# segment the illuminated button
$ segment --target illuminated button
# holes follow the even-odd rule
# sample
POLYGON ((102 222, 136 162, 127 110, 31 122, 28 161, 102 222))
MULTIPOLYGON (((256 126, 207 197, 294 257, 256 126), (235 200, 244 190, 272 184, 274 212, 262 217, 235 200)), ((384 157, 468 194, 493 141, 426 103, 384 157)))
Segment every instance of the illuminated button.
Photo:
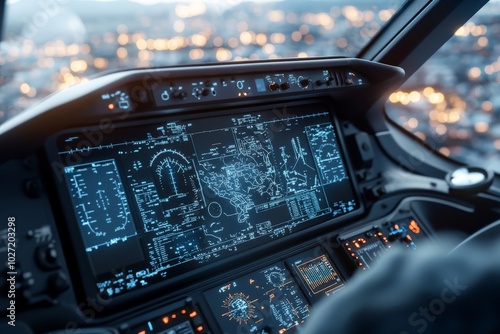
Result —
POLYGON ((138 334, 146 334, 146 331, 144 330, 140 331, 139 330, 138 334))
POLYGON ((193 318, 197 316, 197 312, 195 311, 192 312, 188 315, 192 318, 193 318))
POLYGON ((197 327, 197 331, 200 332, 202 332, 204 329, 204 327, 200 325, 200 326, 197 327))
POLYGON ((201 90, 197 88, 193 88, 192 94, 196 99, 200 99, 202 95, 202 90, 201 90))
POLYGON ((409 228, 413 233, 418 234, 420 233, 420 228, 418 224, 415 220, 412 220, 409 226, 409 228))
POLYGON ((169 320, 169 318, 170 317, 166 316, 162 318, 162 320, 164 324, 168 324, 169 320))
POLYGON ((160 107, 169 105, 172 103, 171 100, 171 87, 170 83, 162 83, 164 84, 160 84, 151 92, 153 92, 153 96, 156 106, 160 107))
POLYGON ((389 235, 389 239, 390 241, 394 241, 396 240, 404 237, 403 234, 403 230, 398 227, 400 226, 396 225, 395 225, 393 230, 391 231, 389 235))
POLYGON ((164 101, 168 101, 170 99, 170 95, 168 91, 166 90, 164 90, 160 95, 161 99, 164 101))

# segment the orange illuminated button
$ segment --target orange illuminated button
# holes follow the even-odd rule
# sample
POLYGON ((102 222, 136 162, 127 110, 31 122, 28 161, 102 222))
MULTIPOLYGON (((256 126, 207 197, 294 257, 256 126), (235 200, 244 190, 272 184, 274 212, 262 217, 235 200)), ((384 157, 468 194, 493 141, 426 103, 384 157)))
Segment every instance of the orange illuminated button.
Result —
POLYGON ((418 224, 415 220, 412 220, 409 226, 409 228, 413 233, 418 234, 419 234, 421 230, 420 229, 419 225, 418 224))

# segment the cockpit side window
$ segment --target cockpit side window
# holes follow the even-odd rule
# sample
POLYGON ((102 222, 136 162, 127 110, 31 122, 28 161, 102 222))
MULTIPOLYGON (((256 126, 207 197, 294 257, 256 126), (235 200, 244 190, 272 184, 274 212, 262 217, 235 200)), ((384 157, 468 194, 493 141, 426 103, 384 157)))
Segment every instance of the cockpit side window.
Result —
POLYGON ((500 0, 491 1, 470 20, 456 31, 454 36, 416 72, 406 82, 399 90, 391 94, 386 106, 386 111, 388 118, 443 155, 467 164, 480 165, 500 172, 500 98, 500 50, 499 46, 500 36, 500 0))

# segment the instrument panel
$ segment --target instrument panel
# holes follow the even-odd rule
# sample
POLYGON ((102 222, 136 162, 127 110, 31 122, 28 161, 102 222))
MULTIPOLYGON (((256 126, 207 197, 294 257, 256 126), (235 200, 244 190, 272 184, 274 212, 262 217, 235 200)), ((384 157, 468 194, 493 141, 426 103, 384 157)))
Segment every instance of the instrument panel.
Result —
POLYGON ((85 129, 57 135, 47 148, 53 152, 52 167, 61 181, 61 198, 71 200, 62 202, 69 213, 66 220, 78 228, 72 228, 74 244, 84 251, 90 266, 82 266, 81 271, 93 273, 97 291, 114 297, 159 283, 167 284, 170 279, 192 270, 201 269, 256 246, 264 245, 309 227, 359 212, 361 206, 352 181, 337 127, 326 104, 308 102, 266 107, 262 110, 238 110, 214 115, 195 115, 176 121, 170 119, 152 124, 120 127, 91 144, 92 134, 98 129, 85 129))
MULTIPOLYGON (((28 114, 25 123, 1 125, 1 150, 6 152, 0 171, 5 206, 10 209, 18 227, 17 242, 23 251, 15 265, 17 320, 38 332, 64 333, 86 329, 102 333, 296 333, 323 298, 336 298, 354 273, 370 270, 384 255, 399 247, 413 252, 420 243, 433 237, 432 222, 412 205, 428 206, 429 197, 416 197, 411 192, 385 197, 380 188, 382 170, 391 164, 369 133, 359 128, 359 117, 403 77, 400 68, 353 59, 319 59, 128 71, 108 75, 47 100, 28 114), (9 140, 19 137, 19 149, 12 149, 9 140), (56 315, 58 319, 49 325, 44 319, 56 315)), ((2 294, 0 304, 5 311, 11 302, 2 294)), ((441 208, 467 209, 441 201, 441 208)), ((0 241, 8 243, 8 230, 1 230, 0 241)))

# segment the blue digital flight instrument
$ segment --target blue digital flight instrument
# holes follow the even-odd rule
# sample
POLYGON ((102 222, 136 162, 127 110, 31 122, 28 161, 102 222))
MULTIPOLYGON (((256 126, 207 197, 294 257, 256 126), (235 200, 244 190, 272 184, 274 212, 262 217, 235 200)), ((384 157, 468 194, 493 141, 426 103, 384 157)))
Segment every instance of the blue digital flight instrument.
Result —
POLYGON ((57 142, 57 156, 62 166, 61 171, 77 232, 76 242, 82 245, 92 271, 97 290, 110 296, 115 296, 179 276, 190 270, 201 269, 254 247, 264 245, 310 227, 356 211, 359 205, 342 151, 338 131, 327 106, 317 103, 227 113, 164 119, 152 124, 118 126, 100 136, 93 136, 98 142, 87 140, 88 130, 78 130, 59 135, 57 142))

